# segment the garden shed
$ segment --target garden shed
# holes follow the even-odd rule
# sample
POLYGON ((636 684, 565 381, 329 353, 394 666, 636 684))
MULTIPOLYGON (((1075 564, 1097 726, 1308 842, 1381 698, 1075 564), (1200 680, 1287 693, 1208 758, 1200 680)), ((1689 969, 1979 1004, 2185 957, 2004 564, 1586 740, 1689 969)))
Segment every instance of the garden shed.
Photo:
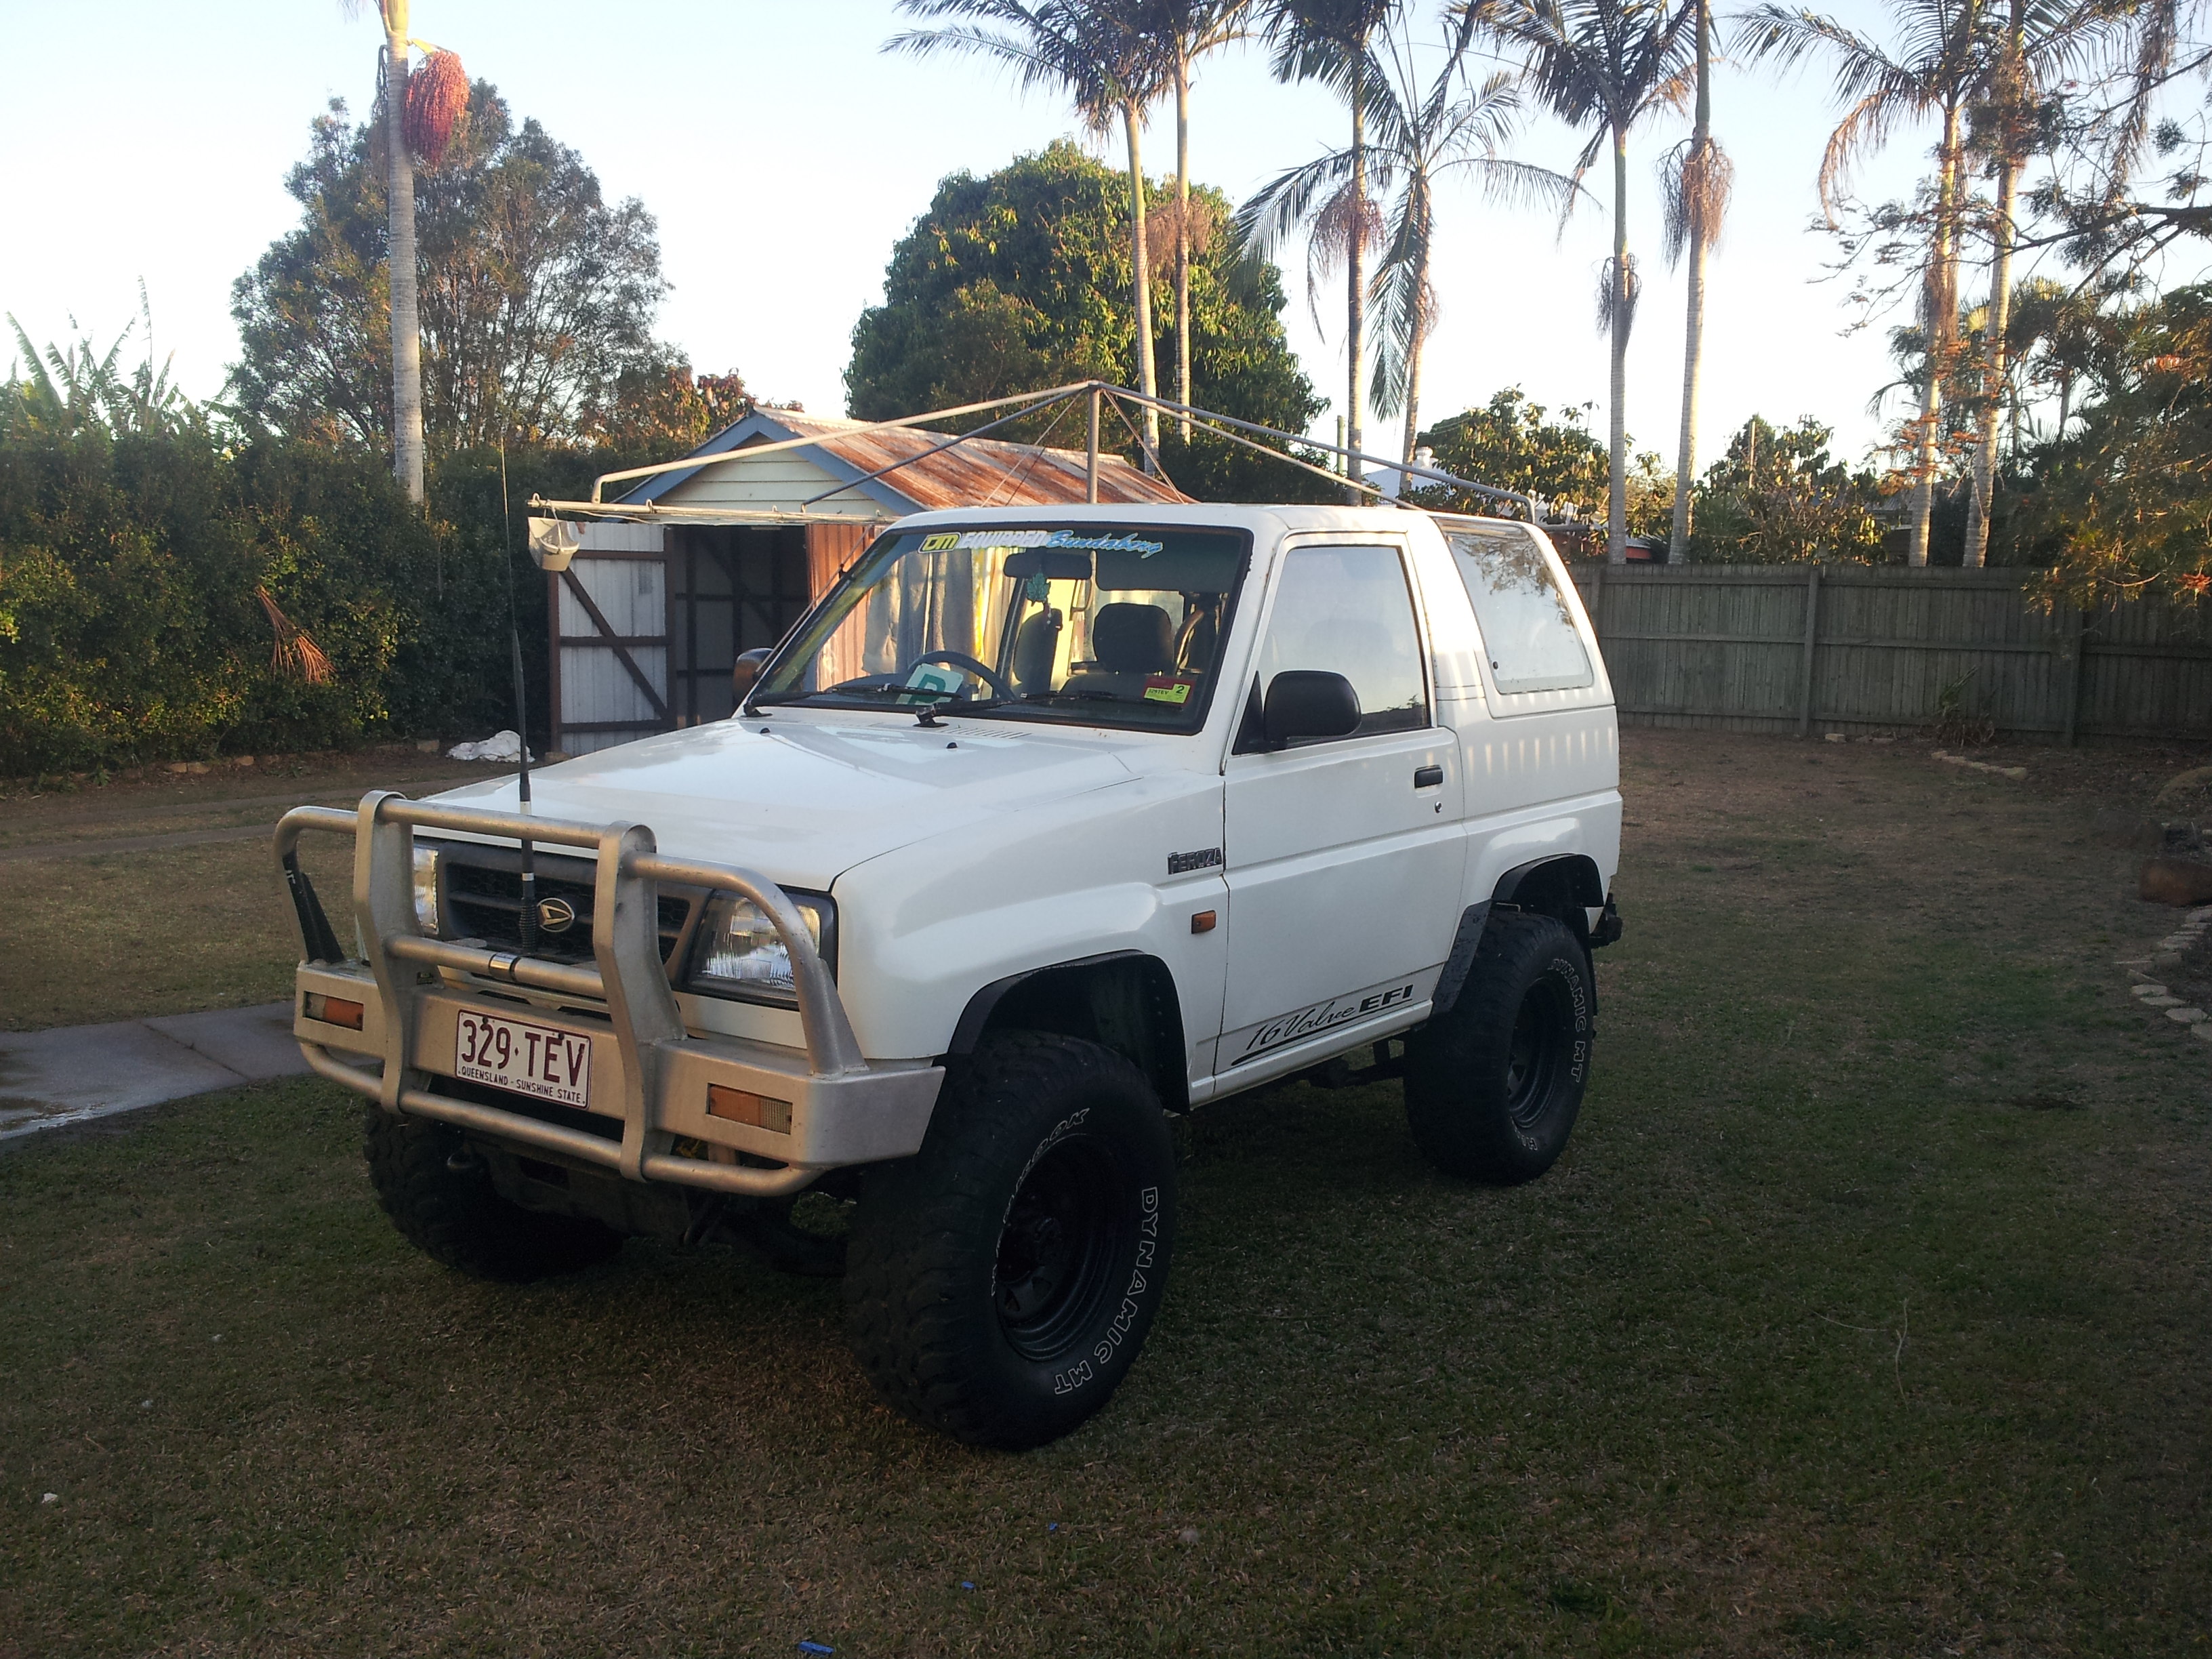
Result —
MULTIPOLYGON (((952 434, 916 428, 869 430, 865 422, 764 408, 726 428, 692 453, 702 466, 653 476, 615 504, 635 516, 582 524, 582 543, 568 570, 548 575, 553 748, 573 755, 611 746, 650 733, 726 717, 732 712, 731 672, 739 652, 775 644, 884 524, 911 513, 943 508, 1080 503, 1086 499, 1087 452, 977 438, 945 447, 952 434), (750 459, 744 450, 797 441, 750 459)), ((1116 456, 1099 456, 1098 501, 1171 505, 1190 498, 1116 456)))

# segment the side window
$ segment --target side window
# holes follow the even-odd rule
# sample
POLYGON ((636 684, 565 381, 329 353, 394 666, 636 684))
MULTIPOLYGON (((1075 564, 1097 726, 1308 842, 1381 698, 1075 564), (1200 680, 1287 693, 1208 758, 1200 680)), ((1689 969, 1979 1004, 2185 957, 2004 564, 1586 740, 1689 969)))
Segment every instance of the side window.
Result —
POLYGON ((1258 671, 1262 690, 1278 672, 1291 670, 1329 671, 1346 676, 1358 696, 1363 717, 1355 736, 1425 728, 1429 723, 1422 647, 1401 554, 1391 546, 1361 546, 1297 548, 1286 554, 1258 671))
POLYGON ((1498 692, 1510 694, 1585 688, 1595 682, 1592 664, 1540 547, 1527 538, 1457 534, 1448 537, 1456 568, 1473 605, 1498 692))

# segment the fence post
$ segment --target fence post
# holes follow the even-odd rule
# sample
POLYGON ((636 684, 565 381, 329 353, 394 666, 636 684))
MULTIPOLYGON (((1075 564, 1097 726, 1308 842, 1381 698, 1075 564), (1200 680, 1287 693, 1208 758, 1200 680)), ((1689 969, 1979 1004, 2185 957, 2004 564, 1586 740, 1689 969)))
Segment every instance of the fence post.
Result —
POLYGON ((2071 616, 2070 641, 2072 657, 2069 676, 2063 724, 2063 742, 2069 748, 2075 745, 2086 652, 2087 618, 2081 607, 2077 601, 2069 603, 2071 616))
POLYGON ((1601 620, 1603 593, 1605 590, 1606 564, 1598 564, 1592 573, 1591 593, 1589 607, 1589 619, 1594 635, 1598 635, 1602 644, 1602 624, 1601 620))
POLYGON ((1806 592, 1798 733, 1802 737, 1808 736, 1813 713, 1819 604, 1821 572, 1818 563, 1808 567, 1806 592))

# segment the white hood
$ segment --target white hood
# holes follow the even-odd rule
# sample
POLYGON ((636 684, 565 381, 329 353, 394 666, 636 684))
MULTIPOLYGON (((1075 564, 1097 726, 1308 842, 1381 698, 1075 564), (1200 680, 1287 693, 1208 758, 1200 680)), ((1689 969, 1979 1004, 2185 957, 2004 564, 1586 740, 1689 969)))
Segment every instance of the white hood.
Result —
MULTIPOLYGON (((769 718, 720 721, 635 742, 532 771, 533 812, 585 823, 636 822, 651 827, 664 854, 750 866, 784 885, 824 890, 854 865, 932 836, 1038 804, 1125 783, 1135 775, 1119 756, 1126 742, 1088 728, 1067 732, 955 718, 931 729, 903 719, 870 720, 780 712, 769 718)), ((512 811, 518 796, 512 776, 465 786, 437 796, 441 801, 512 811)))

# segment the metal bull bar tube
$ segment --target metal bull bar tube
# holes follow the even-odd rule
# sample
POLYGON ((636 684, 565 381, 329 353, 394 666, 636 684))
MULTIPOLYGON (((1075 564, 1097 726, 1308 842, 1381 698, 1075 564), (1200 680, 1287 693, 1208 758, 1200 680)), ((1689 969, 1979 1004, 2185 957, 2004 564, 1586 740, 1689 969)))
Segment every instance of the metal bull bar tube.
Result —
POLYGON ((354 813, 301 806, 279 821, 273 846, 307 948, 299 987, 362 1006, 357 1030, 312 1017, 306 994, 295 1008, 295 1034, 311 1068, 401 1115, 417 1115, 614 1170, 625 1176, 760 1197, 795 1193, 830 1167, 908 1154, 919 1147, 942 1070, 927 1064, 870 1066, 863 1058, 836 988, 800 915, 773 882, 735 866, 660 857, 650 829, 632 823, 592 824, 412 800, 392 792, 371 792, 354 813), (424 936, 417 921, 412 881, 416 828, 589 849, 597 855, 590 967, 424 936), (760 908, 789 954, 805 1052, 746 1039, 689 1035, 659 953, 656 906, 660 884, 738 894, 760 908), (562 1029, 592 1039, 591 1087, 619 1099, 620 1140, 438 1091, 436 1071, 459 1016, 471 1010, 562 1029), (336 939, 297 860, 298 842, 306 832, 351 832, 355 841, 353 900, 363 961, 339 960, 336 939), (605 1016, 531 1008, 453 986, 430 969, 451 971, 550 996, 604 1004, 605 1016), (710 1113, 708 1085, 720 1084, 788 1109, 787 1126, 734 1124, 710 1113), (681 1134, 782 1164, 759 1168, 674 1154, 670 1144, 681 1134), (612 1040, 613 1062, 602 1065, 596 1045, 612 1040))

